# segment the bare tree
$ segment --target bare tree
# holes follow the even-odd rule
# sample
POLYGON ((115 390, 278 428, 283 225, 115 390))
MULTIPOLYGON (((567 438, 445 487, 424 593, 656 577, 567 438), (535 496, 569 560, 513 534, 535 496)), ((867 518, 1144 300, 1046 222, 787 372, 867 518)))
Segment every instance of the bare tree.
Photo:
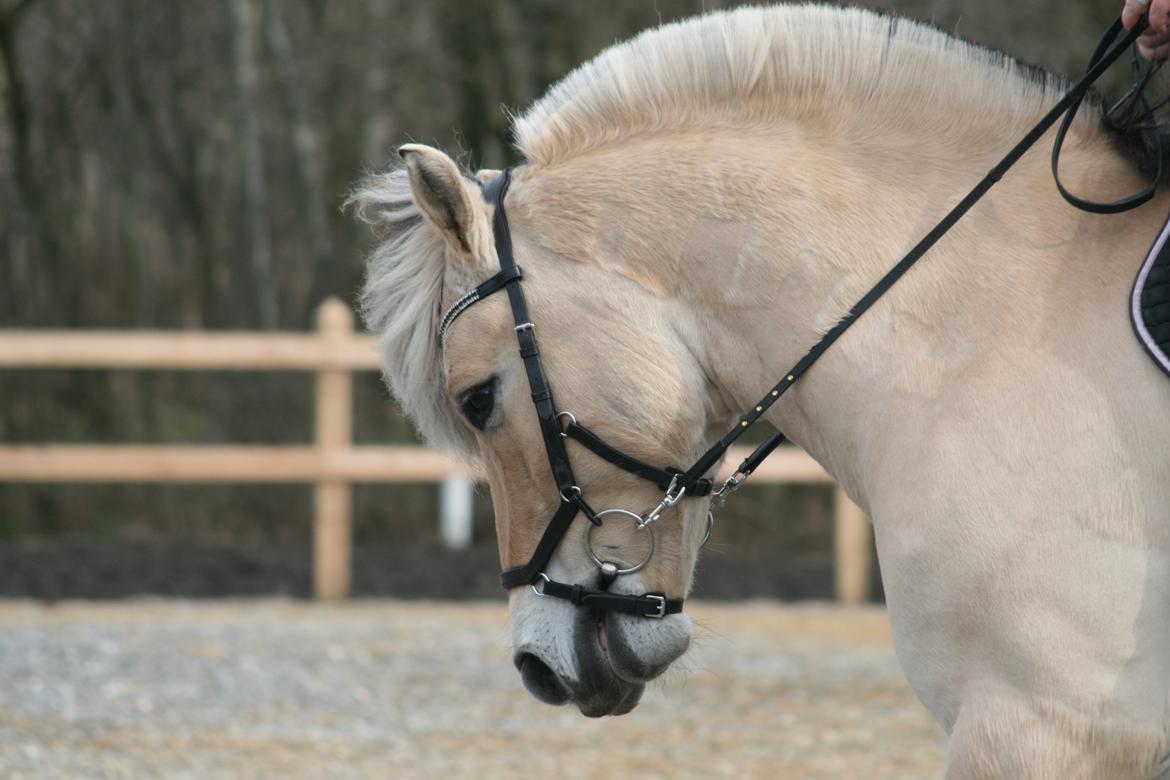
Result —
MULTIPOLYGON (((389 69, 382 53, 385 47, 383 38, 375 33, 367 37, 367 57, 362 87, 363 114, 365 118, 364 159, 376 164, 383 160, 390 143, 391 119, 388 110, 389 69)), ((366 0, 370 31, 386 30, 390 17, 390 0, 366 0)))
POLYGON ((51 205, 45 182, 38 175, 32 140, 32 112, 18 48, 18 33, 21 24, 37 0, 21 0, 10 7, 0 10, 0 63, 3 67, 5 112, 8 116, 11 138, 15 181, 22 197, 25 209, 45 251, 51 258, 60 258, 65 252, 53 222, 51 205))
POLYGON ((333 247, 326 212, 327 199, 324 194, 322 164, 318 131, 311 114, 309 89, 305 76, 300 70, 297 57, 281 10, 284 5, 267 1, 265 5, 267 41, 274 57, 281 95, 291 120, 291 137, 299 184, 301 207, 308 230, 312 271, 306 305, 301 307, 308 322, 312 309, 328 294, 333 247))

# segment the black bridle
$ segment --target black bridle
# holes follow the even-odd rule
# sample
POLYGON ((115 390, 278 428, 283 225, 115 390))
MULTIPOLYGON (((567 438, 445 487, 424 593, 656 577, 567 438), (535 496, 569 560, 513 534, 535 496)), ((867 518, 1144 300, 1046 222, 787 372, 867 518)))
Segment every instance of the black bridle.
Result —
MULTIPOLYGON (((493 232, 501 270, 458 300, 443 316, 440 326, 440 340, 457 317, 472 304, 502 289, 507 292, 517 339, 550 468, 561 500, 527 564, 502 571, 501 582, 506 589, 530 585, 537 594, 568 600, 576 606, 656 618, 682 611, 683 599, 652 593, 625 595, 607 591, 618 575, 635 573, 647 564, 654 553, 653 523, 683 498, 713 496, 721 502, 744 482, 785 437, 777 431, 755 449, 717 490, 709 474, 730 447, 886 292, 978 202, 1049 128, 1063 117, 1054 146, 1051 165, 1060 192, 1073 206, 1096 213, 1116 213, 1135 208, 1152 198, 1163 167, 1159 151, 1158 174, 1151 185, 1134 196, 1110 203, 1094 203, 1070 195, 1060 182, 1057 172, 1061 145, 1077 111, 1091 86, 1147 26, 1144 18, 1115 48, 1109 48, 1122 29, 1120 19, 1111 26, 1093 53, 1087 72, 1062 98, 936 226, 888 271, 750 410, 739 416, 736 425, 686 470, 654 467, 622 452, 577 422, 571 413, 558 410, 540 360, 535 327, 530 318, 521 284, 522 273, 515 261, 504 203, 511 180, 511 168, 506 169, 483 189, 484 198, 494 206, 493 232), (564 441, 571 438, 607 462, 657 486, 665 494, 656 507, 643 516, 624 509, 592 510, 575 480, 564 441), (551 580, 545 569, 579 511, 590 521, 585 538, 587 553, 600 570, 599 589, 551 580), (627 517, 647 536, 649 551, 640 563, 624 568, 598 557, 590 541, 593 528, 601 526, 607 516, 627 517)), ((708 511, 708 536, 713 518, 708 511)))

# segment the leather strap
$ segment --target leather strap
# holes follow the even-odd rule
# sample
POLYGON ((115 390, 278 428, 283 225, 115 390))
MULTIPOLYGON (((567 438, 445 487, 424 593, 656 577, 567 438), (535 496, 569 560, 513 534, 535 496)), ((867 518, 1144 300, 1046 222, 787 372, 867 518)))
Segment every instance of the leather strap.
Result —
POLYGON ((502 288, 505 284, 522 279, 522 272, 519 266, 513 265, 503 269, 477 286, 474 291, 478 298, 486 297, 502 288))
POLYGON ((468 308, 481 299, 499 290, 507 283, 522 278, 522 274, 519 266, 512 266, 501 271, 489 278, 461 297, 449 308, 442 318, 439 327, 439 338, 441 343, 446 332, 458 317, 468 308))
POLYGON ((484 191, 492 195, 495 208, 493 223, 496 249, 502 273, 516 268, 516 274, 501 285, 507 293, 512 310, 519 353, 523 361, 547 456, 557 489, 562 497, 575 487, 575 481, 556 416, 554 400, 540 363, 534 325, 530 319, 524 295, 519 282, 520 276, 513 256, 511 236, 503 203, 510 183, 511 169, 506 169, 484 191))
POLYGON ((785 435, 781 432, 777 431, 772 434, 741 462, 735 473, 741 475, 745 478, 751 475, 774 450, 785 440, 785 435))
MULTIPOLYGON (((1155 145, 1157 164, 1156 172, 1150 184, 1136 194, 1111 202, 1099 202, 1087 200, 1075 195, 1066 189, 1059 175, 1059 161, 1066 135, 1085 97, 1087 90, 1083 90, 1076 98, 1061 121, 1055 137, 1051 157, 1051 168, 1054 181, 1059 192, 1066 201, 1077 208, 1087 212, 1099 214, 1115 214, 1130 210, 1145 203, 1153 197, 1162 176, 1164 163, 1161 143, 1155 145)), ((1109 46, 1123 27, 1118 19, 1098 44, 1089 60, 1089 73, 1104 56, 1109 46)), ((1144 29, 1147 23, 1144 16, 1135 30, 1144 29)))
POLYGON ((572 501, 562 501, 561 505, 555 513, 542 535, 534 552, 526 564, 505 570, 501 574, 501 584, 507 589, 533 584, 547 566, 559 543, 567 531, 580 509, 579 505, 572 501))
POLYGON ((662 593, 648 593, 640 596, 619 594, 547 580, 539 590, 545 595, 564 599, 579 607, 609 611, 616 611, 639 616, 659 618, 666 615, 680 613, 684 603, 684 599, 667 599, 662 593))
MULTIPOLYGON (((578 442, 600 458, 638 477, 651 482, 664 491, 668 489, 672 482, 683 472, 672 469, 659 469, 624 453, 608 444, 587 428, 571 420, 564 430, 564 435, 578 442)), ((688 496, 697 497, 708 495, 712 489, 712 482, 708 479, 699 479, 687 493, 688 496)))

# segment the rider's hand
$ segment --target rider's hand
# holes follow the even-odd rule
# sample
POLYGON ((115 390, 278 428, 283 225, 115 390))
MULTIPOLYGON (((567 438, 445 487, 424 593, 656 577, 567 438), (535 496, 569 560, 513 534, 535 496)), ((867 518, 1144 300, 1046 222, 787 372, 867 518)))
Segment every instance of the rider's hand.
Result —
POLYGON ((1150 59, 1166 59, 1170 54, 1170 0, 1126 0, 1121 16, 1124 27, 1129 30, 1135 25, 1142 15, 1148 13, 1149 27, 1137 40, 1138 51, 1144 56, 1150 59))

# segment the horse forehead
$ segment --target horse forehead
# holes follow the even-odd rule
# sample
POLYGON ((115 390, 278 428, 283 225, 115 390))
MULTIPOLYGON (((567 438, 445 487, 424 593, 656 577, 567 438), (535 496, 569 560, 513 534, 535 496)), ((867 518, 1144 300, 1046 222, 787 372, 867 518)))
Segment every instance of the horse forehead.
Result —
POLYGON ((501 356, 509 345, 515 346, 511 316, 507 305, 506 294, 502 292, 477 302, 464 311, 449 328, 443 342, 443 358, 445 365, 448 389, 452 391, 483 380, 485 376, 498 368, 501 356))

